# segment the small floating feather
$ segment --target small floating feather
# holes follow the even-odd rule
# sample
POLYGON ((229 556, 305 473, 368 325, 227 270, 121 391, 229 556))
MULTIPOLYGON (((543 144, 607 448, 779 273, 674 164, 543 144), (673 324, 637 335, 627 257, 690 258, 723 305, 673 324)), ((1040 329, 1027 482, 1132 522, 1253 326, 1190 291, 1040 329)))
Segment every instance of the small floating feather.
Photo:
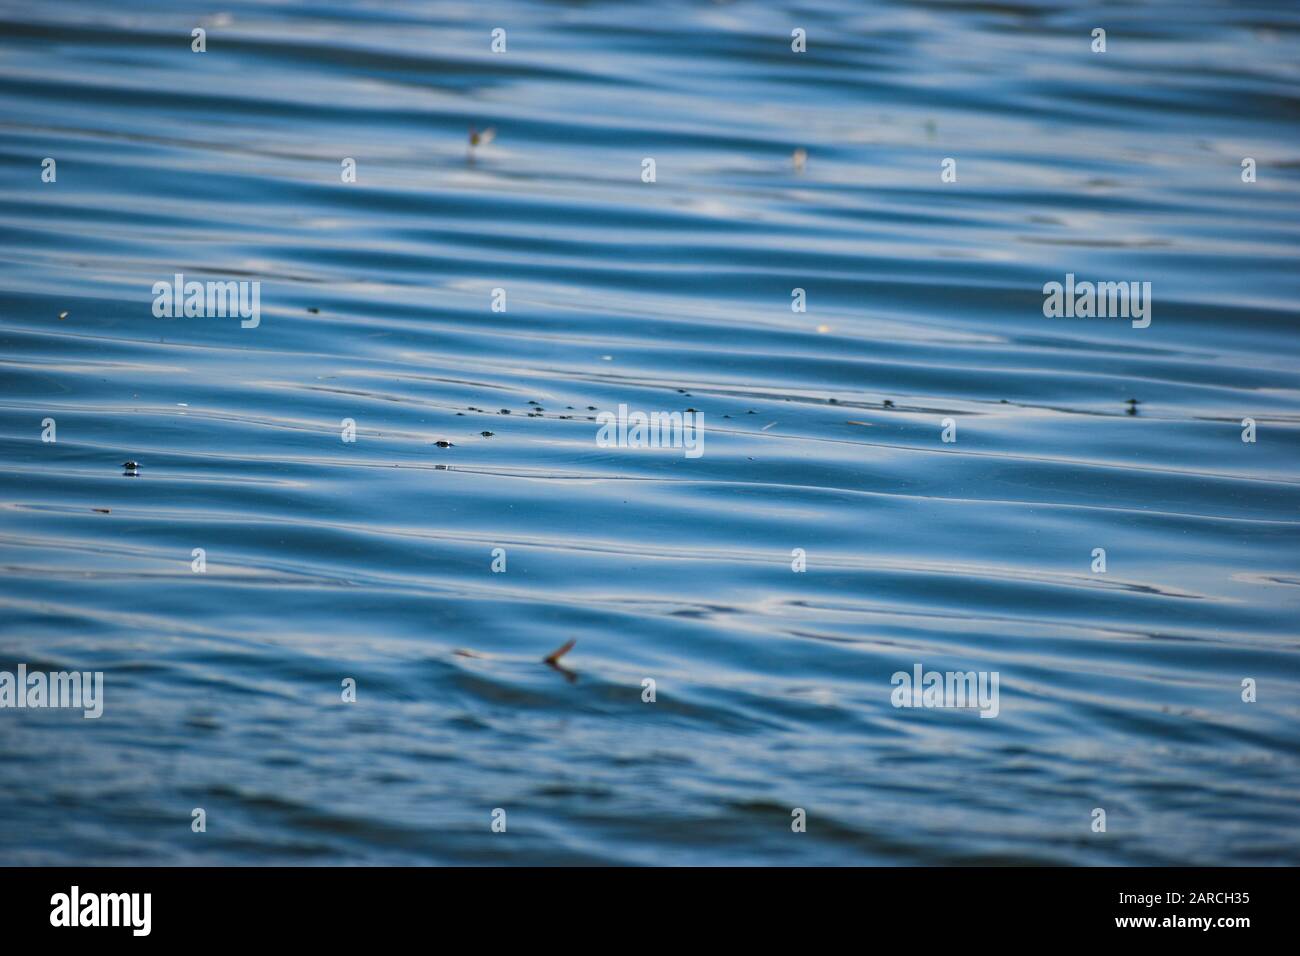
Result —
POLYGON ((572 649, 576 644, 576 639, 571 639, 542 659, 543 662, 552 665, 556 665, 560 659, 572 649))

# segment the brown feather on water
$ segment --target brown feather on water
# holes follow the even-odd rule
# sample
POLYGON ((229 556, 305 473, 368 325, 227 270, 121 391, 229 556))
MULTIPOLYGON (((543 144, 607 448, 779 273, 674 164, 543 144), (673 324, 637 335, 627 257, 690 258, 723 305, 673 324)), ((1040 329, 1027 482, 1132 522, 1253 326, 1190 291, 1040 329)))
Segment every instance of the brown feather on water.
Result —
POLYGON ((553 665, 558 663, 559 659, 569 652, 576 644, 576 639, 571 639, 543 659, 544 663, 553 665))

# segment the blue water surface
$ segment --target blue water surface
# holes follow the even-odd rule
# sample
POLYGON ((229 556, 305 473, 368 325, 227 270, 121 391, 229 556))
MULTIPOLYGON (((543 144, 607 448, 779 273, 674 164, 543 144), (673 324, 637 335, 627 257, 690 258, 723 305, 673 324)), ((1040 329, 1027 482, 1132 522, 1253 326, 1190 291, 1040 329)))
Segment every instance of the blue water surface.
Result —
POLYGON ((222 0, 219 7, 171 0, 0 2, 0 667, 104 672, 104 717, 67 710, 0 710, 0 864, 1294 864, 1300 861, 1300 337, 1300 7, 1287 2, 1070 3, 1024 0, 613 3, 222 0), (893 707, 891 675, 915 667, 999 674, 1000 712, 893 707), (601 446, 594 417, 618 408, 704 413, 704 454, 601 446), (174 277, 260 282, 260 320, 155 317, 152 288, 174 277), (1151 282, 1151 322, 1043 316, 1044 283, 1077 280, 1151 282), (573 638, 559 669, 541 659, 573 638))

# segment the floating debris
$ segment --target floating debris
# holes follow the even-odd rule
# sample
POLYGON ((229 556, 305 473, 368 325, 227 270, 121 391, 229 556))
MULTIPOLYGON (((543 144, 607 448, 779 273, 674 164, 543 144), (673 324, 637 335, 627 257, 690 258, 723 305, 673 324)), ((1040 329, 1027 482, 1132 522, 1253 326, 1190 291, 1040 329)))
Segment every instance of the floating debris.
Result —
POLYGON ((576 645, 576 639, 570 639, 564 644, 543 658, 543 662, 551 665, 555 665, 566 654, 576 645))
POLYGON ((307 310, 310 314, 320 314, 320 309, 316 307, 308 307, 307 310))
POLYGON ((894 407, 894 403, 888 399, 883 399, 883 407, 890 408, 894 407))
MULTIPOLYGON (((575 682, 578 678, 578 674, 560 663, 560 658, 571 650, 577 641, 572 638, 541 661, 560 673, 571 683, 575 682)), ((503 661, 516 659, 514 655, 500 655, 480 652, 465 648, 455 648, 452 653, 456 656, 474 659, 503 661)))
POLYGON ((64 320, 68 317, 69 313, 68 311, 63 311, 59 313, 58 318, 60 320, 64 320))
POLYGON ((471 126, 469 132, 469 145, 471 149, 482 146, 486 146, 495 139, 496 132, 494 128, 490 127, 480 131, 471 126))
POLYGON ((111 514, 111 509, 107 508, 92 508, 92 511, 96 513, 107 514, 111 514))
POLYGON ((504 408, 499 411, 499 414, 506 415, 507 415, 511 414, 511 410, 507 409, 504 408))
POLYGON ((487 430, 481 432, 482 437, 493 437, 495 433, 487 430))

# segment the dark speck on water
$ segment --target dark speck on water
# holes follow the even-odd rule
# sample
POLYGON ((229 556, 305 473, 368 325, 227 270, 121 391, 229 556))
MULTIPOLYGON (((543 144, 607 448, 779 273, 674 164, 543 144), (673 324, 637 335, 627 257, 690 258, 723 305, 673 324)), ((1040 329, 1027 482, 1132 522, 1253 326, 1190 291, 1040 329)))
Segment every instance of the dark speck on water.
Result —
POLYGON ((5 662, 53 660, 106 673, 103 718, 0 709, 0 864, 196 864, 1265 865, 1300 865, 1300 126, 1300 4, 1280 1, 1099 4, 1073 0, 616 3, 232 0, 204 55, 189 52, 197 3, 11 2, 0 17, 0 594, 5 662), (705 398, 703 451, 598 445, 600 409, 667 413, 697 388, 705 398), (180 272, 193 279, 260 281, 261 320, 153 316, 150 289, 180 272), (892 675, 915 669, 999 674, 999 714, 894 706, 892 675), (1043 286, 1076 281, 1151 281, 1153 321, 1044 316, 1043 286), (504 396, 532 418, 489 445, 459 422, 504 396), (496 806, 510 808, 509 834, 487 830, 496 806), (510 31, 508 55, 488 50, 497 23, 510 31), (1093 27, 1108 27, 1110 52, 1090 52, 1093 27), (188 831, 195 806, 209 809, 209 833, 188 831), (1110 812, 1110 833, 1091 833, 1091 808, 1110 812), (790 832, 792 807, 807 808, 807 833, 790 832), (41 158, 58 158, 57 182, 41 182, 41 158), (807 53, 789 51, 794 26, 807 29, 807 53), (343 156, 356 159, 356 183, 339 181, 343 156), (1258 159, 1258 182, 1241 180, 1243 158, 1258 159), (768 430, 729 427, 758 414, 768 430))

